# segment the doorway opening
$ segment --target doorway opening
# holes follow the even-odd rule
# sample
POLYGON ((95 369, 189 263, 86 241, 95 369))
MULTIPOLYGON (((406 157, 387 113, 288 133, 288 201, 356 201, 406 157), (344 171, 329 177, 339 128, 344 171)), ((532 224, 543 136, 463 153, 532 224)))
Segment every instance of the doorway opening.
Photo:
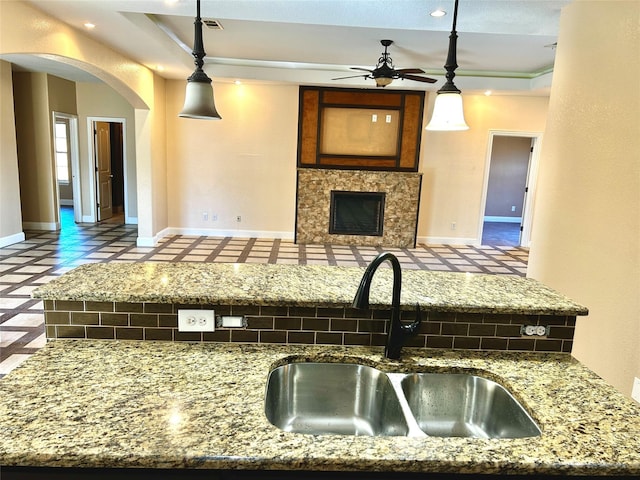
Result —
POLYGON ((89 118, 90 126, 91 144, 93 148, 93 155, 91 168, 95 173, 95 180, 91 188, 92 204, 92 209, 95 214, 95 221, 119 224, 124 224, 127 206, 126 182, 125 125, 125 119, 101 118, 89 118))
POLYGON ((63 217, 62 207, 65 207, 65 217, 72 217, 74 222, 78 223, 82 222, 79 154, 78 143, 78 121, 77 116, 53 111, 54 167, 56 182, 56 195, 58 214, 58 223, 63 229, 62 215, 63 217))
POLYGON ((485 181, 478 238, 481 244, 496 246, 521 246, 528 247, 530 242, 532 217, 532 200, 534 193, 541 133, 506 132, 492 131, 490 135, 485 171, 485 181))

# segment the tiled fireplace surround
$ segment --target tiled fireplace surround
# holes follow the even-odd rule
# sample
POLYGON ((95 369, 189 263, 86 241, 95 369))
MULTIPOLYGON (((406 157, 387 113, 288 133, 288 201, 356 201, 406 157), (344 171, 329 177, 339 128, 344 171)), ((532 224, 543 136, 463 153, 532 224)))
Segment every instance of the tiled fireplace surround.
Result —
POLYGON ((319 169, 301 168, 298 171, 296 226, 296 243, 305 244, 329 244, 396 247, 410 248, 415 246, 418 210, 421 182, 421 174, 416 172, 402 172, 358 170, 319 169), (330 212, 330 199, 332 191, 361 192, 382 192, 386 194, 383 218, 383 236, 329 234, 330 212))

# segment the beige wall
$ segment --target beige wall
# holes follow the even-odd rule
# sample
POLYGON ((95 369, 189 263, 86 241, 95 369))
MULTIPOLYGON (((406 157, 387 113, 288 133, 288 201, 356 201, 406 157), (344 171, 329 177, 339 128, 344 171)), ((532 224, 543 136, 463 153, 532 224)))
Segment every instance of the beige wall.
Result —
POLYGON ((59 215, 55 207, 55 179, 53 170, 51 122, 49 104, 48 74, 42 73, 13 72, 17 147, 20 182, 20 195, 24 229, 56 230, 59 215))
POLYGON ((103 83, 93 82, 81 82, 76 84, 76 88, 78 111, 79 146, 82 206, 83 216, 88 217, 94 208, 91 204, 90 183, 94 182, 92 152, 89 132, 88 117, 112 118, 124 119, 126 128, 125 132, 126 140, 125 144, 128 207, 125 212, 128 222, 135 222, 137 215, 136 175, 135 120, 135 113, 133 107, 119 94, 109 86, 103 83))
MULTIPOLYGON (((292 237, 295 219, 295 172, 296 164, 298 87, 277 85, 243 85, 215 84, 216 105, 224 118, 220 121, 200 121, 177 118, 184 98, 184 81, 169 81, 167 89, 168 226, 176 231, 292 237), (238 214, 243 218, 241 224, 236 221, 238 214)), ((485 167, 490 130, 540 132, 544 130, 548 98, 526 96, 489 97, 465 95, 465 107, 471 128, 467 133, 423 132, 420 171, 424 172, 418 234, 421 241, 431 238, 459 238, 461 243, 476 238, 482 215, 480 204, 483 192, 485 167), (449 229, 451 222, 457 222, 456 232, 449 229)), ((426 125, 433 104, 428 101, 424 121, 426 125)))
POLYGON ((522 217, 522 212, 526 181, 530 157, 531 137, 501 136, 495 135, 493 139, 491 150, 490 169, 485 212, 485 216, 512 217, 522 217), (516 208, 512 212, 512 207, 516 208))
POLYGON ((50 111, 65 113, 72 115, 77 115, 76 92, 75 83, 52 75, 47 75, 47 82, 49 93, 49 107, 50 111))
POLYGON ((171 227, 201 231, 233 232, 239 235, 254 234, 293 237, 295 217, 295 202, 298 86, 215 84, 216 106, 222 117, 222 121, 207 121, 178 118, 184 99, 185 81, 167 81, 167 92, 168 222, 171 227), (235 219, 239 214, 243 218, 239 224, 235 219), (208 220, 203 220, 204 211, 208 216, 208 220))
MULTIPOLYGON (((54 112, 63 113, 71 115, 77 115, 76 94, 75 83, 49 74, 47 77, 49 106, 50 112, 54 112)), ((67 184, 56 184, 59 199, 73 199, 73 191, 71 181, 67 184)), ((56 167, 55 166, 55 153, 54 126, 53 118, 50 114, 51 121, 50 126, 50 130, 52 138, 52 160, 54 164, 53 171, 55 176, 56 167)), ((71 172, 70 168, 69 164, 69 172, 71 172)))
MULTIPOLYGON (((474 243, 477 239, 480 223, 482 219, 481 203, 485 181, 485 165, 487 161, 487 148, 491 130, 534 133, 545 131, 548 97, 467 95, 463 93, 465 117, 470 127, 468 131, 452 132, 423 131, 421 153, 420 170, 423 174, 422 190, 418 228, 418 238, 420 242, 439 243, 474 243), (456 224, 455 230, 450 229, 452 222, 456 224)), ((426 125, 432 113, 435 95, 429 95, 424 121, 426 125)))
POLYGON ((563 9, 546 133, 541 158, 535 222, 530 252, 529 275, 557 289, 590 308, 590 316, 578 319, 573 355, 623 392, 630 395, 634 376, 640 377, 640 62, 640 1, 600 2, 578 0, 563 9), (594 72, 610 72, 605 81, 594 81, 594 72))
POLYGON ((167 175, 168 169, 168 161, 167 152, 169 141, 168 136, 171 126, 167 123, 166 106, 168 99, 166 99, 166 80, 154 74, 154 103, 155 107, 152 112, 151 125, 151 157, 152 161, 151 170, 153 191, 152 200, 154 207, 153 216, 153 232, 160 232, 169 226, 168 213, 169 200, 168 195, 168 179, 167 175))
POLYGON ((10 64, 0 60, 0 248, 7 245, 23 240, 22 217, 20 199, 15 124, 13 101, 13 84, 10 64))

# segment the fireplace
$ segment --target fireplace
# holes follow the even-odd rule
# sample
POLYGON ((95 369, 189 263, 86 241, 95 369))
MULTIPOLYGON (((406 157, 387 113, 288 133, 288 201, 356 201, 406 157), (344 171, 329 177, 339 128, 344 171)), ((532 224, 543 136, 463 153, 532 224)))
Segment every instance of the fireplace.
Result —
MULTIPOLYGON (((421 179, 421 174, 416 172, 400 172, 298 168, 295 243, 308 244, 357 245, 411 248, 415 246, 421 179), (345 210, 335 214, 336 193, 341 197, 341 193, 351 196, 360 203, 366 205, 354 206, 349 202, 338 210, 345 210), (353 225, 347 225, 353 217, 359 218, 355 227, 359 232, 342 233, 342 228, 354 229, 353 225)), ((338 204, 345 200, 338 197, 338 204)))
POLYGON ((385 198, 385 192, 367 192, 337 191, 331 191, 329 234, 361 235, 382 236, 385 198))

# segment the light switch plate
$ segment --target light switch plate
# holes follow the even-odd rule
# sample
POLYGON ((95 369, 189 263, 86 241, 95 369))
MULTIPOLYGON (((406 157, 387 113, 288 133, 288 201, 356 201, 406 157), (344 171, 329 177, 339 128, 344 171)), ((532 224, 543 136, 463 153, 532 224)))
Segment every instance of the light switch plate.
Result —
POLYGON ((241 328, 246 327, 246 319, 242 316, 222 316, 220 320, 219 326, 226 328, 241 328))
POLYGON ((214 310, 186 309, 178 309, 178 331, 183 332, 211 332, 215 331, 215 314, 214 310))
POLYGON ((633 399, 640 403, 640 378, 636 377, 635 376, 632 390, 632 394, 631 394, 633 399))

